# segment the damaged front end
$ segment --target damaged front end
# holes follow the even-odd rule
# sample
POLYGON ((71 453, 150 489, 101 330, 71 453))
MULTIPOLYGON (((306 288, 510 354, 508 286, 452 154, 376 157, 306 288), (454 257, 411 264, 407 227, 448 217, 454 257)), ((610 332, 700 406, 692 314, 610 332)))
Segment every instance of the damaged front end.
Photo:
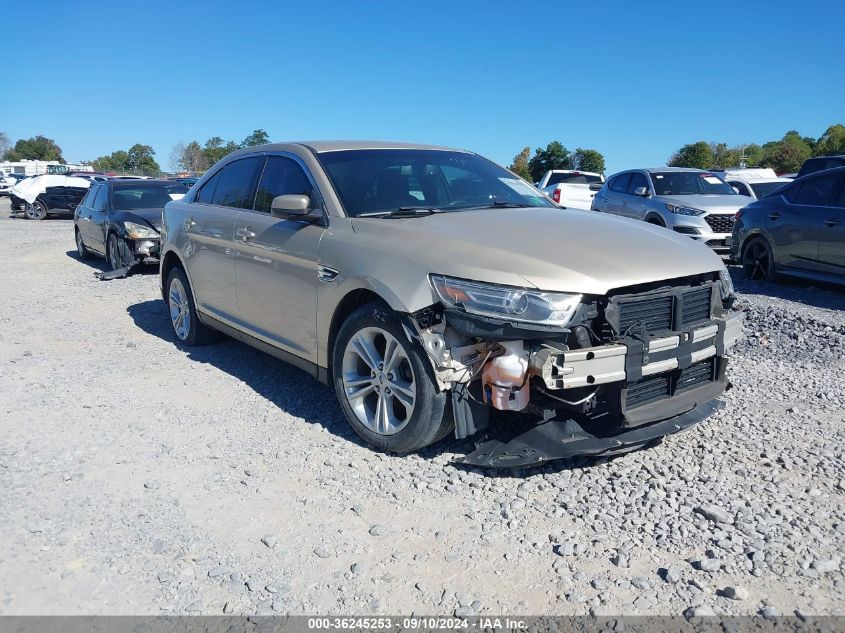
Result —
POLYGON ((729 278, 725 271, 613 290, 606 296, 571 295, 498 287, 441 277, 431 279, 441 303, 410 315, 405 325, 408 336, 420 341, 430 358, 440 389, 450 390, 456 438, 468 437, 490 426, 491 411, 503 411, 496 435, 477 444, 476 450, 459 461, 482 467, 526 467, 577 455, 609 454, 644 445, 698 423, 723 405, 716 398, 730 386, 726 378, 727 352, 741 337, 741 313, 732 310, 733 296, 729 278))

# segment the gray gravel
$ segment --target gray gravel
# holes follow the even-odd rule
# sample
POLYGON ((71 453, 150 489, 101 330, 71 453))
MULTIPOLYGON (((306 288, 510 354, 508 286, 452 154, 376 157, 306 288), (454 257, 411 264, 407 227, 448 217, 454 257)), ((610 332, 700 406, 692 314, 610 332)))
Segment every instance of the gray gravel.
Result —
POLYGON ((371 452, 346 427, 330 390, 284 364, 233 341, 195 350, 174 345, 154 270, 113 282, 97 282, 93 265, 75 259, 71 222, 6 219, 6 202, 0 202, 0 407, 4 434, 0 447, 0 614, 55 613, 148 614, 167 613, 487 613, 758 614, 835 614, 845 603, 845 425, 845 292, 799 284, 773 285, 736 281, 747 316, 747 339, 736 350, 726 408, 714 418, 654 448, 613 459, 580 459, 526 472, 490 473, 453 467, 449 460, 471 448, 470 442, 449 441, 415 456, 397 457, 371 452))

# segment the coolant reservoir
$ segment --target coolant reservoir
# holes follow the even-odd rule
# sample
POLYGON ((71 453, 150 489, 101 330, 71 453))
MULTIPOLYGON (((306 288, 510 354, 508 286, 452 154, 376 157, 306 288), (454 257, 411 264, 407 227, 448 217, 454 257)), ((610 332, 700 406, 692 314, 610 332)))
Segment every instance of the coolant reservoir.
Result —
POLYGON ((482 374, 483 397, 485 402, 497 409, 517 411, 525 408, 529 400, 529 389, 526 378, 528 366, 528 353, 524 348, 523 341, 510 341, 499 344, 505 349, 505 353, 497 357, 485 364, 482 374))

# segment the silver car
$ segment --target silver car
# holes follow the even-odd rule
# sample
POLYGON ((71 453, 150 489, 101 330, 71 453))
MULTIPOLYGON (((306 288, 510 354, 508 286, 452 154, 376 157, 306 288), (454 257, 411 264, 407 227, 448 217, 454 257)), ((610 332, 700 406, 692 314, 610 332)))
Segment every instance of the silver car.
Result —
POLYGON ((593 210, 636 219, 667 228, 706 244, 717 252, 727 252, 730 248, 729 238, 731 234, 736 212, 755 199, 740 195, 717 174, 697 169, 664 167, 645 169, 638 169, 621 172, 611 177, 594 198, 592 205, 593 210))
POLYGON ((726 359, 741 330, 730 278, 721 260, 707 248, 649 224, 582 211, 560 209, 530 184, 475 153, 441 147, 375 142, 305 142, 252 147, 232 153, 210 169, 183 199, 166 204, 161 235, 161 284, 174 334, 184 345, 208 344, 221 332, 289 362, 333 387, 347 421, 362 438, 379 449, 400 452, 416 451, 451 434, 461 439, 493 427, 490 411, 500 411, 506 439, 498 431, 463 459, 466 463, 494 467, 527 466, 577 454, 605 454, 641 446, 693 425, 720 407, 718 397, 727 386, 726 359))

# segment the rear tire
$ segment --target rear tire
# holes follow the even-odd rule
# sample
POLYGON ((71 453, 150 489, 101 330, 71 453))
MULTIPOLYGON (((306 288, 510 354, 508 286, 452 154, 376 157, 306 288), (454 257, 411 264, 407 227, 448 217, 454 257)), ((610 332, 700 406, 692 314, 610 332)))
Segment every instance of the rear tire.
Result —
POLYGON ((338 332, 332 354, 332 375, 337 396, 345 416, 356 433, 367 442, 381 450, 402 453, 412 452, 432 444, 446 436, 453 426, 451 410, 448 406, 448 393, 439 391, 429 359, 417 341, 409 341, 396 314, 386 305, 375 302, 360 307, 347 318, 338 332))
POLYGON ((775 268, 773 255, 767 240, 761 237, 755 237, 748 242, 743 248, 741 260, 745 276, 752 280, 761 281, 772 282, 776 280, 775 268))
POLYGON ((82 239, 81 232, 77 229, 75 232, 75 236, 78 255, 79 259, 84 261, 86 260, 90 260, 92 257, 91 253, 85 246, 82 239))
POLYGON ((34 203, 26 205, 24 212, 26 219, 33 220, 45 220, 48 216, 48 209, 46 204, 40 200, 36 200, 34 203))
POLYGON ((190 346, 200 346, 210 344, 220 339, 220 333, 202 324, 197 317, 195 302, 187 277, 182 268, 176 267, 169 272, 166 285, 167 291, 167 302, 172 328, 177 338, 183 343, 190 346))

